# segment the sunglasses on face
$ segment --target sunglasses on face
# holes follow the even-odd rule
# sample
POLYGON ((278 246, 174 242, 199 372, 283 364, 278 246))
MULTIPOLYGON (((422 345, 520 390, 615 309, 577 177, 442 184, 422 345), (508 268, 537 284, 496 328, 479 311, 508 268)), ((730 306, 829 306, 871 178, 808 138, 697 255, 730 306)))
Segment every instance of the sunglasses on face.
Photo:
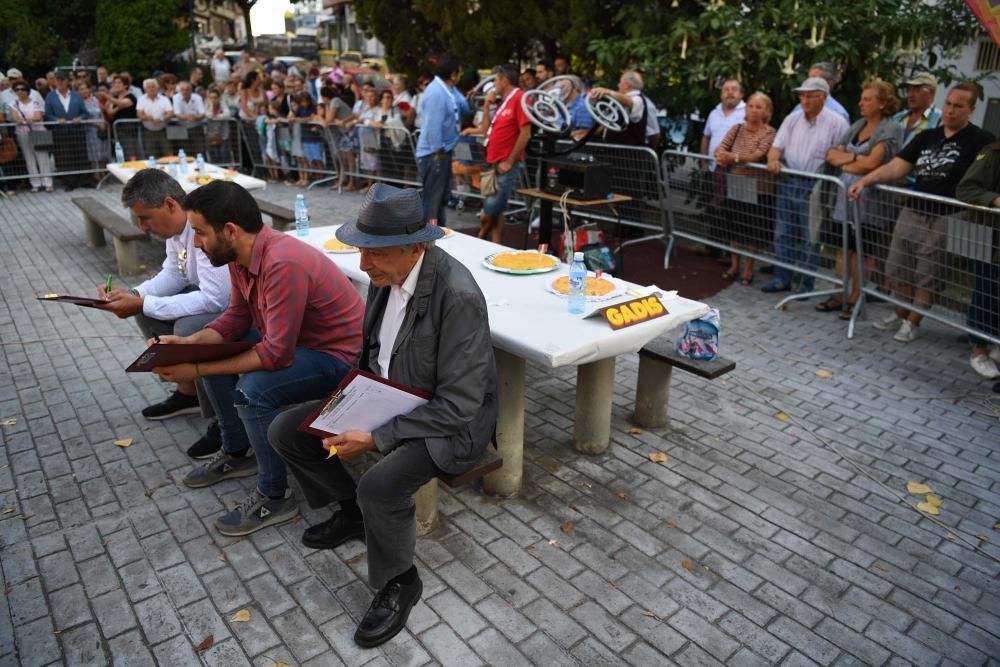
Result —
POLYGON ((16 87, 12 89, 16 92, 27 92, 28 89, 24 87, 16 87))

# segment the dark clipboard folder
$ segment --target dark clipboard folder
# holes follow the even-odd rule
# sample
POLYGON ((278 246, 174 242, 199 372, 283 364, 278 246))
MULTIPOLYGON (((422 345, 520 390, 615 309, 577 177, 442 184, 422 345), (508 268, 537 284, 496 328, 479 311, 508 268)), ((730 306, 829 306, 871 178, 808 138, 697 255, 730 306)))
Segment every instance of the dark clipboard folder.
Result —
POLYGON ((246 341, 206 344, 174 344, 158 343, 150 346, 131 364, 126 368, 126 372, 151 372, 154 367, 162 367, 175 365, 183 363, 200 363, 229 358, 254 347, 255 343, 246 341))
POLYGON ((104 306, 108 305, 108 301, 100 298, 55 294, 45 294, 35 298, 42 301, 68 303, 84 307, 100 309, 104 310, 104 306))

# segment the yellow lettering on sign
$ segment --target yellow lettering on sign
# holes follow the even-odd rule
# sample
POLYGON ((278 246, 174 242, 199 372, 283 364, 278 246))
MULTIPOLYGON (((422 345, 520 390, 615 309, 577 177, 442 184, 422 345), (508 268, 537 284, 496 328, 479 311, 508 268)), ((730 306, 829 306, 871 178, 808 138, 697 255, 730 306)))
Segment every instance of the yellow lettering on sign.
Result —
POLYGON ((618 309, 614 307, 609 307, 605 312, 606 317, 610 323, 614 326, 622 326, 625 322, 621 314, 618 309))
POLYGON ((627 303, 621 305, 621 315, 625 324, 627 324, 635 321, 635 317, 631 309, 627 303))
POLYGON ((645 305, 640 301, 636 301, 631 303, 631 309, 637 320, 645 319, 649 314, 647 310, 645 305))
POLYGON ((649 297, 643 301, 650 316, 655 316, 660 315, 663 311, 663 307, 660 301, 655 297, 649 297))

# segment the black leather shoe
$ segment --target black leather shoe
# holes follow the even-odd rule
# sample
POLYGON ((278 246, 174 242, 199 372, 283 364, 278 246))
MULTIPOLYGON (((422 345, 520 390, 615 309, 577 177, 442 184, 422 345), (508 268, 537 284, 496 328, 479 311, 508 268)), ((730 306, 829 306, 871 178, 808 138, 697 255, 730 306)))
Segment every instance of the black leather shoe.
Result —
POLYGON ((404 628, 411 609, 420 598, 422 593, 422 583, 418 576, 414 583, 406 585, 391 581, 379 591, 358 627, 354 636, 355 641, 360 647, 371 648, 380 645, 391 639, 404 628))
POLYGON ((348 518, 343 511, 337 510, 330 519, 306 529, 302 537, 302 543, 307 547, 315 549, 332 549, 352 539, 365 540, 364 524, 362 520, 348 518))

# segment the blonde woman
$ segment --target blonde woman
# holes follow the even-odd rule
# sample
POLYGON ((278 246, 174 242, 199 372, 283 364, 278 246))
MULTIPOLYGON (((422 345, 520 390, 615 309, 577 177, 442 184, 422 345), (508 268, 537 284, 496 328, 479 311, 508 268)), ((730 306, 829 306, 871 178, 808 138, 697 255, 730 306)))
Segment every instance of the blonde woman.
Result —
MULTIPOLYGON (((844 186, 844 191, 863 176, 890 161, 902 145, 903 126, 893 120, 893 116, 899 109, 899 101, 892 86, 881 80, 875 79, 864 83, 859 104, 861 118, 852 124, 837 146, 828 150, 827 163, 840 169, 839 177, 844 186)), ((883 259, 889 244, 889 221, 895 218, 884 211, 889 204, 884 200, 884 194, 875 189, 866 189, 859 203, 860 220, 854 220, 855 224, 859 224, 866 275, 873 272, 877 262, 883 259)), ((852 308, 860 296, 862 277, 858 275, 856 256, 856 232, 849 235, 848 265, 850 290, 846 305, 835 296, 815 306, 818 311, 840 311, 841 319, 849 319, 852 308)), ((839 194, 832 218, 839 223, 846 219, 847 211, 845 198, 839 194)), ((839 276, 842 272, 843 252, 838 252, 836 272, 839 276)))
MULTIPOLYGON (((727 206, 733 226, 732 242, 734 246, 755 250, 767 244, 767 239, 773 237, 774 218, 773 181, 765 170, 744 166, 753 163, 764 164, 776 134, 776 129, 769 124, 773 111, 773 103, 769 96, 761 92, 755 92, 746 101, 744 122, 731 127, 717 149, 714 158, 731 175, 745 177, 744 188, 727 187, 727 206)), ((744 286, 751 286, 753 279, 753 259, 747 258, 741 271, 739 254, 731 252, 731 265, 722 277, 728 280, 739 275, 744 286)))

